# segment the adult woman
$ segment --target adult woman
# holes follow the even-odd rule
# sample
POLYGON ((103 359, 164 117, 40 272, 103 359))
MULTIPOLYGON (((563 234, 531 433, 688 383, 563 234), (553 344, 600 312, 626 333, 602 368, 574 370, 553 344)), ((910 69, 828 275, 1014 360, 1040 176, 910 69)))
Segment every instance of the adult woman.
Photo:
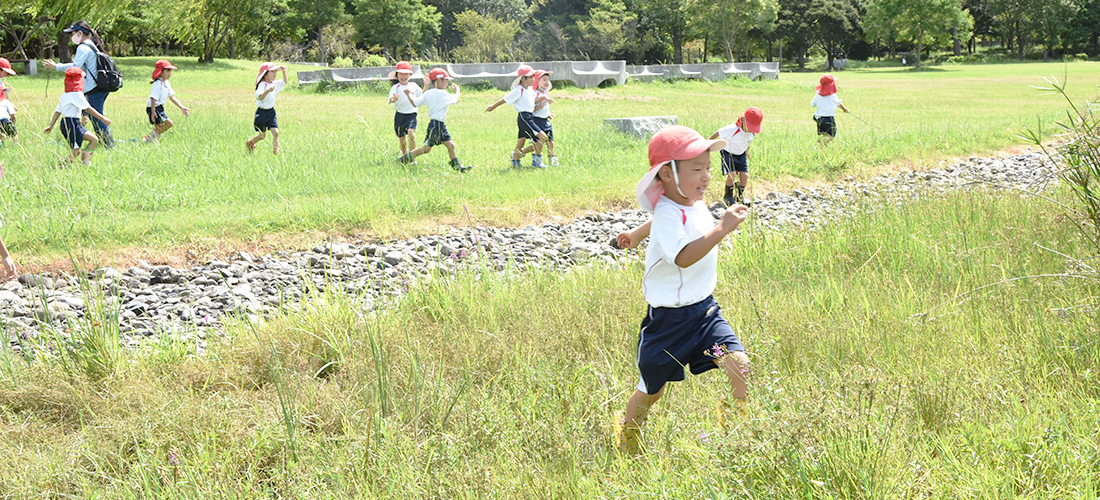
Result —
MULTIPOLYGON (((98 71, 96 52, 105 50, 98 34, 83 20, 74 23, 63 32, 71 34, 71 41, 77 46, 75 55, 72 63, 58 64, 48 59, 42 62, 45 67, 63 72, 70 67, 78 67, 85 73, 84 86, 85 96, 91 106, 102 115, 104 104, 109 92, 97 87, 95 79, 98 71)), ((93 123, 94 130, 105 148, 112 148, 114 143, 110 127, 96 118, 89 115, 93 123)))

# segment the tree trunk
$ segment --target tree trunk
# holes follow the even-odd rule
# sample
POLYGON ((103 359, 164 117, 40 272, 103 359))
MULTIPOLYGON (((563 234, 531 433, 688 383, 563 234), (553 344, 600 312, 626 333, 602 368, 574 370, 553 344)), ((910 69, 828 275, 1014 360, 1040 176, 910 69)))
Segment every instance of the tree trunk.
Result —
POLYGON ((317 40, 318 46, 318 50, 320 58, 320 62, 327 65, 327 56, 326 47, 324 43, 324 35, 323 28, 318 30, 318 36, 317 40))
POLYGON ((58 59, 63 63, 72 63, 72 56, 69 50, 70 34, 62 32, 57 33, 57 47, 58 59))
POLYGON ((918 32, 917 44, 917 48, 915 57, 914 57, 912 52, 910 56, 915 58, 915 68, 920 69, 922 66, 921 61, 922 57, 923 43, 924 30, 920 29, 918 32))
POLYGON ((778 59, 780 66, 782 65, 783 57, 783 41, 782 37, 779 41, 778 54, 778 59))
POLYGON ((834 66, 834 55, 832 51, 828 50, 826 50, 827 58, 827 70, 831 71, 835 69, 834 66))
POLYGON ((683 64, 683 35, 678 28, 673 33, 674 57, 674 64, 683 64))
POLYGON ((961 49, 961 42, 957 34, 958 30, 958 26, 953 26, 952 30, 953 40, 954 56, 962 56, 961 49))
POLYGON ((774 40, 770 39, 768 39, 768 46, 767 53, 766 62, 773 62, 773 48, 774 40))
POLYGON ((726 40, 726 50, 727 60, 730 64, 731 63, 735 62, 732 50, 732 46, 729 40, 726 40))
POLYGON ((708 50, 709 36, 705 36, 704 39, 703 57, 703 61, 702 61, 705 65, 707 62, 708 54, 708 50))
POLYGON ((228 59, 236 59, 235 46, 233 37, 230 35, 227 41, 228 59))

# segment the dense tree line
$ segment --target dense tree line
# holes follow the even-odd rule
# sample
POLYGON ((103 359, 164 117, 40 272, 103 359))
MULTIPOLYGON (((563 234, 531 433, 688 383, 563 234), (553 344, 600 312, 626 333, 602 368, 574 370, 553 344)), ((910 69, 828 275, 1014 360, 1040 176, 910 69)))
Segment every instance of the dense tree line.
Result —
POLYGON ((127 0, 92 2, 65 0, 0 0, 0 55, 18 59, 56 57, 67 60, 69 47, 60 29, 81 18, 97 27, 111 51, 118 55, 185 53, 207 62, 220 58, 261 58, 369 65, 387 64, 396 59, 471 61, 590 59, 624 59, 634 64, 787 59, 802 64, 806 57, 825 56, 831 68, 835 58, 894 57, 903 52, 917 66, 933 51, 948 51, 961 58, 983 47, 996 47, 1009 57, 1059 57, 1065 54, 1100 54, 1100 0, 455 0, 127 0))

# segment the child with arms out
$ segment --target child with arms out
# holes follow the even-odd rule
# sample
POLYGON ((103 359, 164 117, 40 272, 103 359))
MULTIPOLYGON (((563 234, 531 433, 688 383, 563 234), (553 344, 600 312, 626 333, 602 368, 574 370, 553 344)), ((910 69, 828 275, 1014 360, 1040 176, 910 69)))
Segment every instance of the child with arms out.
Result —
POLYGON ((636 187, 637 200, 644 210, 653 212, 653 218, 641 226, 618 235, 618 245, 625 248, 635 247, 648 236, 650 241, 646 254, 646 273, 643 279, 643 292, 649 308, 639 331, 637 354, 639 382, 621 418, 616 421, 615 438, 620 450, 631 454, 638 451, 641 429, 651 406, 663 396, 668 382, 684 380, 684 366, 689 366, 694 375, 720 367, 726 374, 738 412, 747 417, 746 396, 749 361, 739 338, 725 319, 712 295, 717 283, 717 244, 747 218, 748 207, 738 204, 726 210, 717 227, 703 200, 710 180, 710 154, 726 145, 722 140, 708 140, 687 126, 671 126, 655 134, 649 144, 649 170, 636 187))
POLYGON ((84 72, 79 68, 71 67, 65 70, 65 92, 59 97, 59 104, 48 126, 44 129, 44 133, 51 132, 59 117, 63 117, 60 129, 71 148, 70 161, 80 157, 83 164, 88 165, 99 141, 98 137, 93 133, 85 129, 81 124, 82 112, 86 112, 108 126, 113 122, 91 107, 84 95, 83 90, 84 72), (88 147, 81 150, 84 141, 88 141, 88 147))
POLYGON ((399 140, 402 156, 416 149, 415 131, 417 127, 417 107, 411 104, 409 99, 405 97, 406 91, 410 91, 413 99, 419 98, 424 93, 418 84, 410 81, 413 71, 412 65, 406 61, 400 61, 391 75, 392 86, 389 95, 389 102, 395 110, 394 123, 394 130, 399 140))
POLYGON ((163 59, 155 62, 155 67, 151 77, 151 91, 147 103, 146 114, 149 118, 149 123, 154 127, 152 132, 143 138, 146 143, 159 143, 159 137, 168 131, 173 126, 173 122, 166 115, 164 109, 165 102, 170 100, 174 104, 182 111, 185 117, 189 116, 190 110, 177 99, 169 81, 173 70, 177 68, 168 61, 163 59))
POLYGON ((726 177, 723 201, 727 207, 737 204, 744 204, 744 192, 747 186, 748 178, 748 172, 749 144, 761 130, 762 116, 761 110, 755 107, 749 107, 735 123, 720 129, 710 136, 710 140, 721 139, 726 142, 726 146, 720 150, 720 154, 722 162, 722 172, 726 177), (734 176, 735 172, 739 176, 735 183, 734 176))
POLYGON ((417 98, 413 98, 413 90, 408 88, 404 89, 405 97, 415 108, 425 104, 428 108, 430 120, 424 145, 399 157, 398 162, 404 164, 411 163, 417 156, 430 152, 433 147, 442 144, 447 148, 452 168, 463 173, 467 172, 471 167, 462 165, 456 155, 455 146, 445 124, 447 108, 451 105, 458 103, 461 95, 459 86, 450 82, 451 78, 444 68, 435 68, 430 71, 428 77, 432 87, 417 98), (447 92, 448 84, 455 91, 453 95, 447 92))
POLYGON ((280 149, 279 134, 279 129, 277 121, 277 114, 274 108, 276 101, 277 94, 283 90, 288 83, 287 68, 283 65, 276 65, 270 62, 265 62, 260 67, 255 86, 255 99, 257 108, 254 115, 254 129, 258 134, 246 142, 246 148, 249 153, 253 152, 257 143, 265 139, 267 131, 271 131, 273 142, 273 154, 278 154, 280 149), (282 80, 276 80, 277 72, 281 72, 282 80))
POLYGON ((532 157, 532 168, 545 168, 541 154, 544 143, 548 140, 548 135, 534 122, 533 113, 535 109, 535 91, 533 90, 535 69, 525 64, 520 66, 517 72, 518 77, 510 92, 501 99, 487 107, 485 111, 490 112, 505 103, 512 104, 517 112, 518 141, 512 155, 511 167, 520 168, 526 139, 534 141, 534 153, 532 157))

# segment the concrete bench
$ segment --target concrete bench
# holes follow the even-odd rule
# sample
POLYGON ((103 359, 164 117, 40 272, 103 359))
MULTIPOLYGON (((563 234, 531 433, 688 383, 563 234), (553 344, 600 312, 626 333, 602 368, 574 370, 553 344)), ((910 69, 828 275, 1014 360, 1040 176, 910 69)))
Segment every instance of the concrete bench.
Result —
POLYGON ((672 125, 677 124, 678 117, 675 114, 670 116, 629 117, 627 118, 609 118, 604 120, 605 124, 610 125, 620 132, 629 135, 648 140, 653 135, 657 132, 672 125))
POLYGON ((10 59, 9 62, 13 64, 22 63, 24 66, 23 74, 30 75, 37 75, 38 73, 37 68, 38 70, 37 59, 10 59))

